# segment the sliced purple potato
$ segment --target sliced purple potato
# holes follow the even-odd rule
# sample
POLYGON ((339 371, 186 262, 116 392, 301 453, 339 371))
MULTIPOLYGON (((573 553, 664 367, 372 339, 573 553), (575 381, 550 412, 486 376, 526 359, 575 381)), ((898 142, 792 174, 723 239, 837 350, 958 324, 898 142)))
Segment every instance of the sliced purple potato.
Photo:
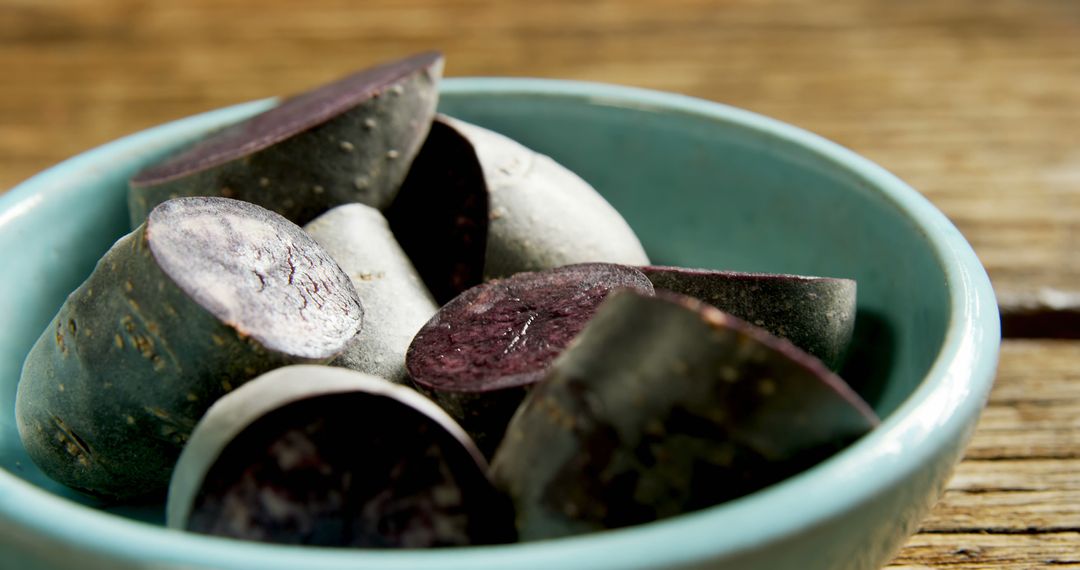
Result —
POLYGON ((618 212, 585 181, 547 156, 539 154, 502 135, 440 114, 425 144, 389 216, 391 227, 441 303, 483 280, 500 278, 526 271, 538 271, 570 264, 596 262, 642 265, 649 263, 639 240, 618 212))
POLYGON ((298 224, 304 224, 331 207, 346 203, 361 202, 383 210, 391 203, 428 131, 437 101, 437 83, 442 74, 443 56, 433 51, 380 65, 296 96, 259 115, 215 133, 169 159, 137 174, 130 182, 129 207, 133 227, 142 222, 153 207, 171 197, 203 195, 231 197, 259 204, 280 214, 298 224))
POLYGON ((217 398, 266 370, 293 363, 326 363, 341 353, 361 327, 362 307, 349 278, 315 241, 287 219, 255 205, 230 199, 197 197, 172 200, 159 205, 139 228, 118 241, 99 262, 91 276, 69 297, 26 358, 18 390, 16 406, 17 425, 25 448, 37 465, 53 479, 90 494, 121 501, 164 492, 174 463, 195 422, 217 398))
POLYGON ((786 339, 822 361, 832 370, 838 370, 852 339, 856 313, 856 282, 849 279, 777 274, 752 273, 671 267, 650 266, 641 268, 657 289, 667 290, 697 298, 721 310, 786 339))
POLYGON ((234 391, 212 406, 197 426, 179 460, 170 485, 167 506, 167 526, 199 533, 274 543, 375 548, 453 546, 509 542, 515 537, 510 503, 495 490, 486 474, 486 463, 461 428, 429 400, 410 389, 367 374, 323 366, 292 366, 272 371, 234 391))
POLYGON ((365 308, 363 330, 331 364, 374 375, 399 383, 406 383, 408 377, 405 367, 405 353, 415 334, 439 309, 410 261, 396 241, 383 216, 378 210, 362 204, 337 206, 303 227, 348 274, 365 308))
POLYGON ((427 140, 417 155, 396 199, 385 213, 391 228, 401 246, 413 262, 436 300, 442 305, 462 292, 482 282, 487 238, 489 202, 484 176, 475 151, 467 138, 444 121, 437 118, 432 124, 427 140))
POLYGON ((644 265, 648 258, 638 238, 620 214, 583 179, 545 155, 536 152, 498 133, 454 119, 447 119, 448 123, 468 138, 480 159, 489 194, 489 226, 485 254, 484 279, 504 278, 523 271, 537 271, 570 264, 596 262, 644 265))
POLYGON ((480 449, 489 457, 502 438, 506 425, 530 388, 544 376, 550 363, 566 348, 588 321, 604 298, 615 289, 626 288, 651 296, 653 289, 647 278, 633 267, 601 263, 588 263, 561 267, 540 272, 526 272, 471 288, 444 306, 417 334, 408 350, 406 362, 413 384, 451 414, 476 441, 480 449))
POLYGON ((697 510, 751 493, 810 467, 874 427, 878 422, 873 412, 842 380, 795 346, 697 300, 664 292, 651 297, 632 292, 615 292, 603 304, 572 346, 554 362, 547 377, 535 386, 513 418, 492 462, 492 478, 514 501, 520 539, 535 540, 638 524, 697 510))

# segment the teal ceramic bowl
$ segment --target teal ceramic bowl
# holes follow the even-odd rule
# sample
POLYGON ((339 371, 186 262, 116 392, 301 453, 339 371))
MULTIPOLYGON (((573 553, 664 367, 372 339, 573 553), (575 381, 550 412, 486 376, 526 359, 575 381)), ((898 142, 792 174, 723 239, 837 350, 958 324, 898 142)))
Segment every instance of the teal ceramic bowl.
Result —
POLYGON ((89 274, 98 258, 126 229, 125 180, 140 168, 211 129, 255 113, 272 103, 266 100, 191 117, 118 140, 56 166, 0 197, 0 551, 4 568, 140 568, 319 569, 694 568, 757 569, 876 568, 887 562, 937 499, 972 432, 992 384, 999 346, 998 313, 987 275, 960 233, 918 193, 876 165, 813 134, 745 111, 682 96, 589 83, 507 79, 454 79, 444 82, 441 110, 502 132, 556 158, 594 184, 627 218, 656 263, 855 278, 859 289, 856 347, 843 373, 885 419, 880 428, 820 465, 757 493, 720 506, 637 527, 536 543, 426 551, 365 551, 274 546, 193 535, 163 528, 161 507, 105 508, 49 482, 26 458, 12 418, 16 386, 24 356, 66 296, 89 274))

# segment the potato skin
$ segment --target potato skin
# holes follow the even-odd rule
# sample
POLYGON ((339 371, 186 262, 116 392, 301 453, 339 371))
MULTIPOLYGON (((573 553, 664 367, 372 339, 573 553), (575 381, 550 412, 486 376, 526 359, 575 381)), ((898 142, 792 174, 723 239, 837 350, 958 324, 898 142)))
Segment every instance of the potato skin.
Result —
MULTIPOLYGON (((150 222, 117 241, 99 262, 90 277, 72 293, 30 351, 23 368, 16 398, 17 425, 23 444, 33 461, 50 477, 66 485, 109 500, 126 500, 160 495, 167 486, 173 464, 197 420, 216 399, 260 373, 289 363, 328 361, 339 353, 360 328, 361 310, 355 292, 337 266, 318 265, 337 275, 341 302, 353 304, 350 314, 335 315, 343 329, 321 346, 311 346, 307 338, 296 342, 260 332, 235 305, 223 309, 197 300, 177 282, 177 275, 167 273, 155 253, 151 236, 155 211, 150 222)), ((185 198, 201 204, 269 215, 285 225, 285 220, 256 206, 221 198, 185 198)), ((289 235, 318 246, 294 225, 289 235)), ((302 267, 294 279, 298 285, 307 274, 302 267)), ((251 310, 254 315, 267 313, 256 304, 251 310)), ((267 276, 267 287, 274 287, 273 276, 267 276)), ((234 218, 250 221, 254 218, 240 215, 234 218)), ((313 262, 319 252, 310 250, 313 262)))
POLYGON ((395 202, 387 212, 391 226, 439 303, 446 303, 460 293, 484 281, 580 263, 601 262, 640 266, 650 263, 642 245, 622 216, 586 181, 548 157, 498 133, 443 115, 436 115, 430 134, 395 202))
POLYGON ((794 346, 696 300, 658 292, 653 298, 622 290, 610 295, 572 346, 556 360, 546 378, 531 391, 508 426, 506 436, 492 459, 492 478, 514 501, 521 540, 538 540, 644 523, 707 507, 758 490, 813 465, 878 424, 872 410, 836 376, 794 346))
POLYGON ((335 207, 303 227, 349 275, 365 309, 363 330, 331 364, 381 377, 397 383, 406 383, 408 379, 405 363, 406 352, 414 335, 439 309, 411 262, 393 236, 383 215, 376 209, 357 203, 335 207))
POLYGON ((630 265, 645 265, 649 263, 643 246, 621 215, 587 182, 546 155, 536 152, 501 134, 449 117, 438 117, 466 137, 479 158, 489 195, 489 221, 483 276, 485 280, 506 277, 522 271, 538 271, 576 263, 603 262, 630 265))
POLYGON ((232 197, 258 204, 302 225, 338 204, 361 202, 383 210, 390 204, 427 134, 438 98, 437 86, 443 67, 442 55, 432 51, 371 68, 283 101, 280 106, 211 135, 166 161, 142 171, 131 179, 128 199, 132 228, 138 225, 157 204, 173 197, 203 195, 232 197))
POLYGON ((700 299, 723 311, 788 340, 817 358, 833 371, 840 369, 852 339, 856 313, 857 283, 849 279, 779 274, 754 273, 658 266, 648 266, 640 268, 658 289, 666 290, 700 299))

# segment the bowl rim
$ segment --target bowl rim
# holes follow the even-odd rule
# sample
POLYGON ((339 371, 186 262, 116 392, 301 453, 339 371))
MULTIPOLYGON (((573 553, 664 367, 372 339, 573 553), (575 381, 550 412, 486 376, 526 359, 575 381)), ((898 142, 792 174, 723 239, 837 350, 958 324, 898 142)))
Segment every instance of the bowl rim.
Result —
MULTIPOLYGON (((753 494, 722 505, 644 525, 546 541, 506 545, 408 551, 369 551, 259 544, 191 534, 110 515, 56 496, 0 469, 0 519, 54 542, 63 543, 116 560, 233 567, 337 569, 342 568, 461 568, 550 567, 572 560, 587 568, 619 568, 687 564, 749 551, 807 530, 823 520, 840 517, 892 489, 950 446, 966 443, 989 394, 996 370, 1000 335, 997 307, 990 281, 973 250, 950 221, 915 190, 879 166, 841 146, 787 123, 723 104, 672 93, 600 83, 552 79, 475 77, 444 79, 441 94, 574 99, 589 103, 693 115, 708 121, 732 124, 799 147, 874 187, 892 206, 923 232, 945 274, 951 311, 941 349, 920 385, 876 430, 814 468, 753 494), (706 529, 736 528, 739 532, 702 534, 706 529)), ((43 193, 53 192, 95 165, 157 140, 195 134, 268 108, 275 99, 264 99, 187 117, 118 139, 60 163, 0 195, 0 223, 31 208, 43 193)))

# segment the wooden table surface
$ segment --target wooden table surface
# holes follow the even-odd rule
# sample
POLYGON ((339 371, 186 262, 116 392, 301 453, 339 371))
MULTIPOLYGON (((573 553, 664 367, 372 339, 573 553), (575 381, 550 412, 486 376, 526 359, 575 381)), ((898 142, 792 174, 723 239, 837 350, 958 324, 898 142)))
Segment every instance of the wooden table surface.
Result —
POLYGON ((871 158, 915 186, 950 217, 970 241, 988 269, 1005 312, 1007 334, 1055 338, 1005 339, 997 384, 978 431, 943 500, 894 561, 895 568, 991 568, 1080 567, 1080 310, 1080 2, 1069 0, 607 0, 372 0, 264 1, 200 0, 167 3, 148 0, 0 0, 0 191, 73 154, 125 134, 175 118, 237 102, 297 91, 366 65, 434 47, 447 53, 447 75, 515 75, 588 79, 681 92, 750 109, 815 131, 871 158))

